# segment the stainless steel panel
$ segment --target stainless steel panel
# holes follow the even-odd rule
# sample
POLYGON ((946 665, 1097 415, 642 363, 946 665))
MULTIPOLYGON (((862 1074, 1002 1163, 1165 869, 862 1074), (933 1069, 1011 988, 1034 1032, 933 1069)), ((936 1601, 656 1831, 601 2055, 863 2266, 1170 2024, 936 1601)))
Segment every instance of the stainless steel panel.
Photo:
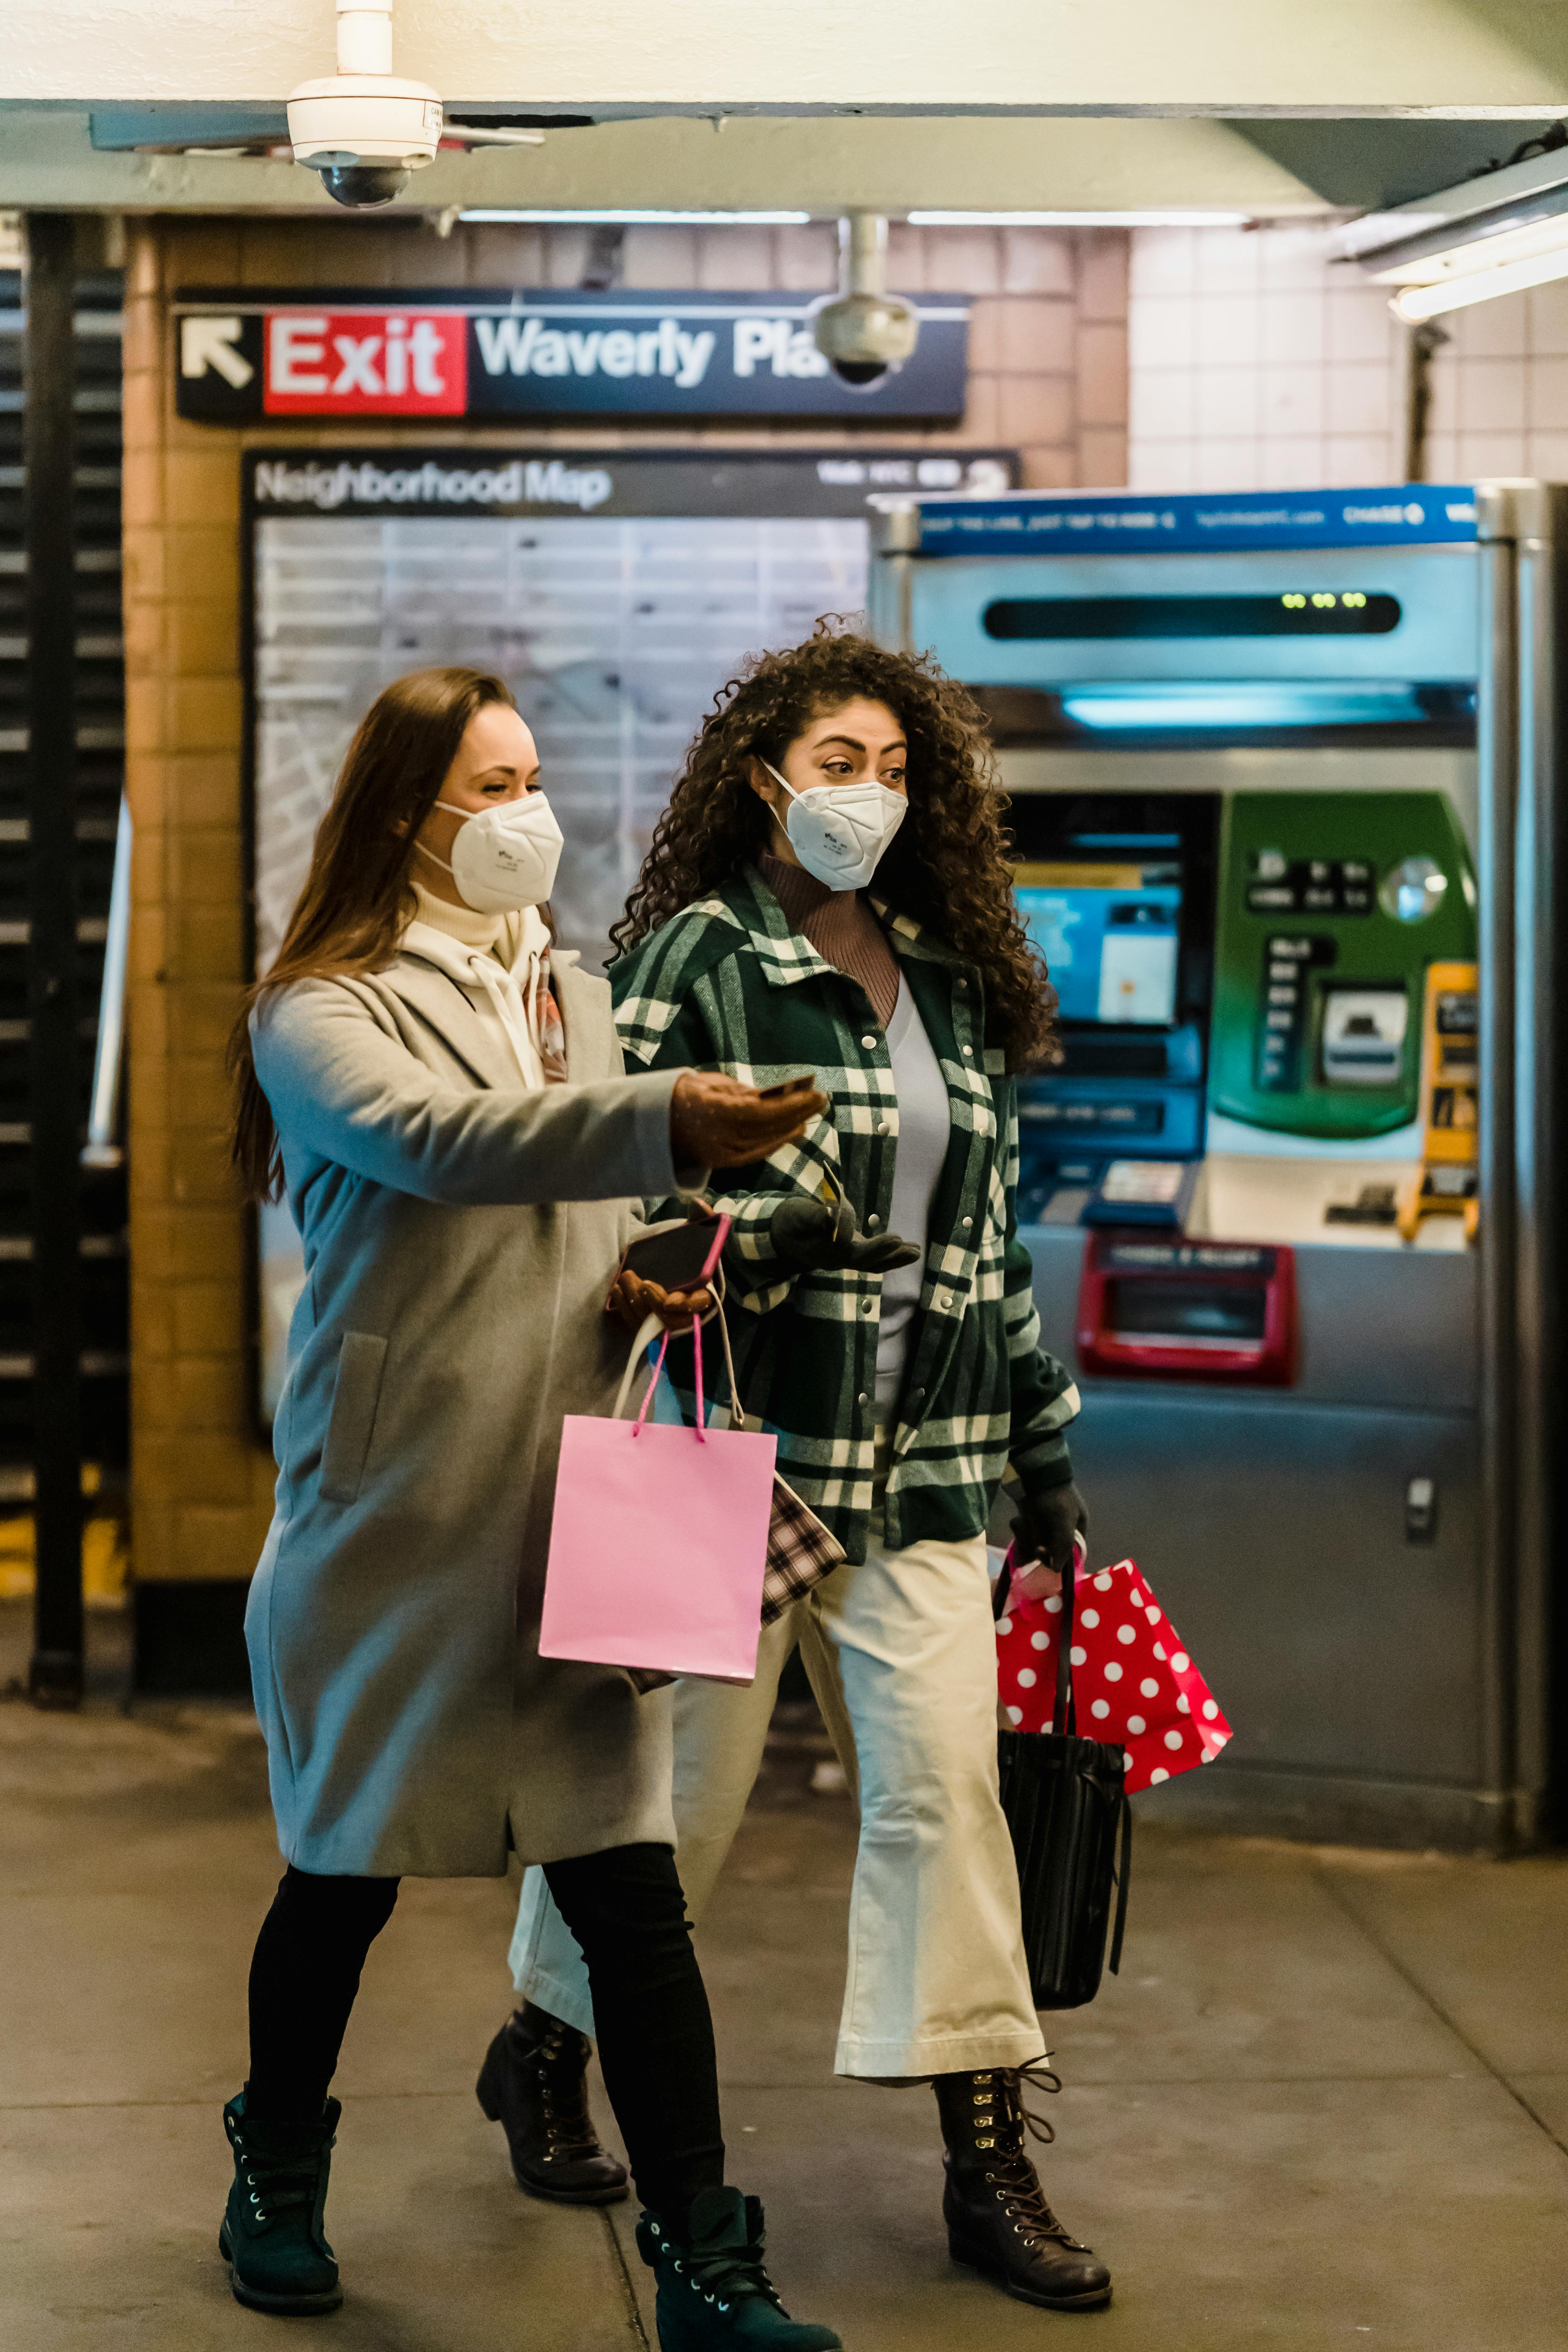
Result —
POLYGON ((1231 1763, 1337 1775, 1348 1780, 1401 1779, 1471 1787, 1482 1783, 1477 1444, 1474 1421, 1463 1416, 1363 1411, 1309 1404, 1297 1396, 1177 1392, 1143 1382, 1121 1393, 1101 1383, 1072 1435, 1074 1459, 1090 1510, 1093 1559, 1136 1558, 1234 1726, 1231 1763), (1418 1545, 1405 1540, 1405 1503, 1410 1479, 1426 1476, 1437 1482, 1436 1540, 1418 1545))
MULTIPOLYGON (((1471 1253, 1352 1247, 1297 1244, 1295 1255, 1300 1340, 1298 1376, 1287 1399, 1421 1412, 1473 1412, 1479 1402, 1477 1261, 1471 1253)), ((1080 1229, 1029 1228, 1026 1235, 1036 1267, 1035 1293, 1046 1346, 1076 1370, 1076 1306, 1086 1236, 1080 1229)), ((1166 1393, 1187 1383, 1099 1380, 1084 1381, 1086 1424, 1108 1391, 1166 1393)))
POLYGON ((1095 679, 1393 678, 1406 681, 1468 681, 1476 675, 1478 564, 1473 546, 1437 551, 1399 548, 1101 556, 942 558, 910 564, 911 599, 905 642, 937 648, 944 668, 970 683, 1040 686, 1095 679), (1358 589, 1397 595, 1404 609, 1398 625, 1385 635, 1073 641, 997 640, 986 635, 981 622, 985 604, 1001 597, 1213 594, 1221 582, 1226 593, 1276 594, 1296 591, 1358 589))

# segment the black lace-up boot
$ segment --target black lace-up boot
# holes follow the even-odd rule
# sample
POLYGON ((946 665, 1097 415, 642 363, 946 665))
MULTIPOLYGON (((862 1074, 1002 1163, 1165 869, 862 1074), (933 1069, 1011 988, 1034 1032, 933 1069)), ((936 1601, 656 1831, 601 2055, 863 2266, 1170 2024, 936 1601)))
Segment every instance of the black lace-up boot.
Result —
POLYGON ((324 2208, 335 2129, 341 2112, 339 2101, 329 2097, 317 2122, 306 2124, 276 2122, 247 2116, 244 2092, 225 2105, 224 2123, 235 2159, 235 2176, 219 2236, 219 2252, 229 2265, 232 2292, 241 2304, 276 2316, 304 2315, 336 2311, 342 2300, 337 2264, 324 2233, 324 2208))
POLYGON ((987 2272, 1017 2299, 1053 2310, 1100 2307, 1111 2299, 1110 2273, 1090 2249, 1072 2238, 1047 2204, 1026 2144, 1026 2129, 1046 2143, 1055 2137, 1048 2124, 1023 2106, 1021 2085, 1025 2080, 1052 2093, 1060 2087, 1057 2077, 1037 2061, 1032 2067, 953 2074, 936 2078, 935 2086, 946 2150, 943 2208, 952 2258, 987 2272))
POLYGON ((601 2147, 587 2103, 586 2067, 592 2046, 584 2035, 531 2003, 525 2003, 498 2033, 488 2051, 477 2086, 479 2103, 489 2120, 503 2124, 517 2185, 528 2193, 552 2201, 596 2205, 623 2200, 628 2192, 626 2169, 601 2147))

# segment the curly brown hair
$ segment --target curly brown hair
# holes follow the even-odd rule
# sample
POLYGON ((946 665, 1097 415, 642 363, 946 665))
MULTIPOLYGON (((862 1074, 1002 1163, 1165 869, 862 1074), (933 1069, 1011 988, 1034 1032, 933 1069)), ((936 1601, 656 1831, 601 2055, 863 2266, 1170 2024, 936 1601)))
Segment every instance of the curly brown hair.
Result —
POLYGON ((714 706, 692 742, 613 941, 621 955, 705 894, 731 880, 767 846, 772 814, 746 779, 748 754, 779 765, 790 743, 814 720, 862 696, 892 709, 906 732, 909 814, 877 871, 876 891, 896 911, 914 918, 977 970, 985 991, 988 1034, 1015 1071, 1035 1067, 1051 1055, 1055 992, 1016 914, 1000 786, 984 715, 968 691, 925 656, 891 651, 831 616, 819 620, 809 641, 787 650, 756 655, 714 696, 714 706))

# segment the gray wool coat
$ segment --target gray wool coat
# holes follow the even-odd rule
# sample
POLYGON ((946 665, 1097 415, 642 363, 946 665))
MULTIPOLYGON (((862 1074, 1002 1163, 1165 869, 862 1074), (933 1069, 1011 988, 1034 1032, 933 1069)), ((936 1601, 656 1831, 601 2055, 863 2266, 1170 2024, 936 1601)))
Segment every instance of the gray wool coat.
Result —
POLYGON ((275 1423, 277 1507, 247 1608, 247 1636, 282 1854, 312 1874, 500 1875, 510 1843, 522 1861, 551 1861, 640 1841, 673 1843, 668 1693, 639 1698, 620 1670, 539 1659, 537 1639, 563 1414, 609 1411, 629 1348, 626 1333, 602 1311, 610 1278, 636 1224, 634 1202, 679 1185, 668 1142, 673 1074, 624 1076, 606 984, 552 960, 565 1033, 569 1084, 526 1091, 498 1031, 447 973, 406 952, 384 972, 359 980, 301 982, 275 996, 252 1023, 255 1063, 281 1139, 289 1202, 303 1237, 306 1279, 289 1336, 289 1370, 275 1423))

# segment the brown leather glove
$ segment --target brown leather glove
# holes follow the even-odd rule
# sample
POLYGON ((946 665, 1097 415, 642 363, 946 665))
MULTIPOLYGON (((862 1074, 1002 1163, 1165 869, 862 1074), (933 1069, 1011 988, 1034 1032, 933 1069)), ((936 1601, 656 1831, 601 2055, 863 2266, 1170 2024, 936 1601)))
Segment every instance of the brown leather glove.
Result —
POLYGON ((828 1108, 828 1099, 807 1078, 780 1093, 765 1097, 758 1090, 720 1074, 687 1070, 678 1078, 671 1099, 670 1135, 675 1163, 719 1169, 752 1163, 803 1133, 808 1122, 828 1108))

